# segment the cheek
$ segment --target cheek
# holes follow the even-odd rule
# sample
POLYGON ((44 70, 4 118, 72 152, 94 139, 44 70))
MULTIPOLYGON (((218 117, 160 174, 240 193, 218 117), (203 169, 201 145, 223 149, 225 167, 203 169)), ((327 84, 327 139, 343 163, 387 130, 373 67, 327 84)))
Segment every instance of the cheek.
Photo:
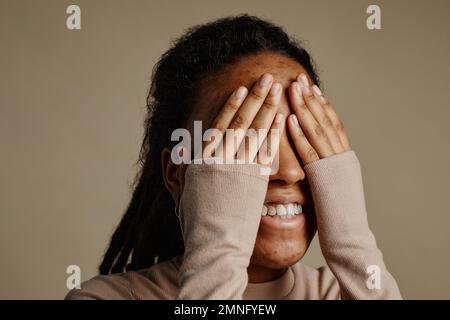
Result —
POLYGON ((185 182, 185 172, 187 168, 187 166, 185 165, 181 165, 177 167, 177 174, 178 180, 180 184, 180 188, 179 192, 181 193, 184 188, 185 182))
POLYGON ((282 268, 290 266, 296 263, 303 257, 307 250, 313 236, 309 233, 311 228, 305 228, 305 227, 298 230, 292 230, 287 233, 272 234, 260 229, 258 233, 252 258, 252 263, 265 267, 276 268, 282 268))

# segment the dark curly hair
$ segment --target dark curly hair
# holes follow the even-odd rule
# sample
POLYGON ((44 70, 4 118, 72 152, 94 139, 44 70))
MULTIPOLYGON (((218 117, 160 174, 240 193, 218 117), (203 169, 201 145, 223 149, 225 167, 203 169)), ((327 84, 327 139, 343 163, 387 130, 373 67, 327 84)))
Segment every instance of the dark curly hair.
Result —
POLYGON ((284 55, 298 62, 307 71, 313 82, 319 85, 319 80, 310 55, 300 44, 288 36, 281 27, 253 16, 241 15, 224 18, 188 29, 160 59, 153 69, 151 86, 147 99, 147 117, 145 121, 145 132, 138 162, 140 169, 135 179, 133 195, 126 211, 112 237, 99 269, 101 274, 117 273, 125 270, 136 270, 149 267, 183 253, 184 246, 178 220, 174 213, 175 205, 170 194, 164 184, 160 158, 163 148, 172 148, 171 134, 175 129, 184 127, 192 108, 197 86, 203 77, 210 75, 243 57, 263 52, 272 52, 284 55))

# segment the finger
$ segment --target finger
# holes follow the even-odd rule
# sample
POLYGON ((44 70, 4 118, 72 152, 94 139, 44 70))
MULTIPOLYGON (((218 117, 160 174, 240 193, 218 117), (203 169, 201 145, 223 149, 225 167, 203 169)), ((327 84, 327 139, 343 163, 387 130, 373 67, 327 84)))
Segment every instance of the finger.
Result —
POLYGON ((285 124, 285 116, 281 113, 277 113, 270 129, 269 133, 258 151, 257 158, 257 163, 268 166, 271 166, 278 152, 281 139, 281 135, 283 131, 285 124))
POLYGON ((255 159, 258 151, 265 139, 273 122, 278 109, 281 98, 282 88, 281 84, 277 83, 274 83, 271 88, 269 93, 254 119, 247 133, 241 148, 244 147, 244 157, 247 159, 255 159))
POLYGON ((248 93, 247 87, 241 86, 232 93, 219 113, 211 125, 211 129, 217 129, 208 134, 207 133, 203 147, 204 152, 202 157, 206 158, 211 157, 213 153, 221 143, 222 139, 217 139, 217 135, 213 134, 219 131, 223 137, 224 132, 229 126, 234 116, 242 104, 244 100, 248 93))
POLYGON ((225 137, 224 145, 225 151, 225 157, 228 159, 234 159, 235 155, 238 150, 241 143, 244 138, 246 130, 248 129, 261 106, 263 104, 270 89, 273 79, 272 75, 265 73, 260 78, 257 83, 253 86, 246 98, 239 109, 235 114, 228 129, 225 134, 227 136, 230 132, 231 136, 225 137))
POLYGON ((319 156, 316 151, 309 142, 302 130, 300 126, 296 114, 291 114, 288 119, 288 130, 293 141, 295 147, 304 165, 313 161, 319 160, 319 156))
POLYGON ((293 82, 289 88, 289 92, 290 104, 305 135, 318 154, 320 158, 328 157, 334 154, 333 148, 331 146, 327 136, 324 130, 314 117, 306 105, 304 101, 301 88, 298 82, 293 82))
MULTIPOLYGON (((259 147, 262 143, 264 139, 259 137, 265 135, 250 127, 245 134, 243 141, 240 146, 235 159, 242 160, 242 163, 254 163, 255 157, 258 151, 259 147)), ((262 129, 258 131, 263 131, 262 129)))
POLYGON ((341 143, 340 139, 335 129, 331 120, 316 96, 321 96, 322 94, 318 86, 314 85, 312 89, 309 85, 308 79, 305 74, 300 74, 297 80, 301 83, 304 100, 306 105, 316 120, 324 130, 330 144, 333 149, 334 153, 338 153, 343 152, 343 147, 341 143))
POLYGON ((342 122, 338 116, 336 112, 327 98, 322 95, 318 98, 321 103, 325 111, 328 115, 331 120, 343 147, 344 151, 352 150, 351 149, 351 148, 347 133, 342 122))

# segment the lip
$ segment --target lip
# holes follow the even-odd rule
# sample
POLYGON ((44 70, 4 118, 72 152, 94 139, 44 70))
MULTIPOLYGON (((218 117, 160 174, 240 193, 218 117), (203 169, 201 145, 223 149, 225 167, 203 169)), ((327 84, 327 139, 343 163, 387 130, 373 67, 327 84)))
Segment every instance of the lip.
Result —
POLYGON ((279 196, 267 196, 264 203, 266 205, 274 205, 281 204, 286 205, 290 203, 294 203, 299 204, 303 206, 307 204, 307 202, 305 198, 300 196, 283 196, 277 195, 279 196))
POLYGON ((282 218, 278 216, 265 216, 261 217, 260 225, 266 228, 270 228, 276 230, 285 230, 296 229, 300 227, 305 224, 306 220, 305 216, 305 212, 300 213, 300 214, 292 216, 288 218, 282 218))

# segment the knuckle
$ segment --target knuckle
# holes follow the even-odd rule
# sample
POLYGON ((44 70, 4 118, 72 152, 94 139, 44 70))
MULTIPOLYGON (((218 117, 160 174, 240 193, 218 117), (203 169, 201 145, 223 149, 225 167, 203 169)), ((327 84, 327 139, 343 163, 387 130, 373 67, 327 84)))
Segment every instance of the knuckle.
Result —
POLYGON ((232 111, 237 111, 240 107, 240 103, 237 101, 230 101, 228 105, 228 109, 230 109, 232 111))
POLYGON ((326 98, 324 98, 324 102, 323 105, 325 109, 332 109, 332 107, 328 99, 326 98))
POLYGON ((307 90, 309 91, 305 91, 303 92, 305 99, 305 100, 309 101, 308 102, 314 99, 315 98, 314 96, 314 92, 313 94, 312 90, 307 90))
POLYGON ((266 99, 263 105, 264 108, 269 109, 274 109, 278 106, 277 105, 272 99, 266 99))
POLYGON ((259 100, 263 100, 265 98, 264 94, 260 91, 256 89, 255 89, 251 91, 250 94, 254 99, 259 100))
POLYGON ((240 114, 238 114, 233 121, 233 127, 241 127, 245 126, 247 121, 246 120, 244 116, 240 114))
POLYGON ((314 129, 315 134, 319 137, 323 137, 325 134, 323 127, 320 125, 316 125, 314 129))
POLYGON ((329 102, 329 98, 324 95, 323 95, 318 98, 320 102, 323 106, 328 105, 329 105, 330 101, 329 102))
POLYGON ((296 108, 294 110, 297 114, 298 116, 305 117, 309 110, 305 104, 303 103, 296 105, 296 108))
POLYGON ((303 100, 298 106, 299 109, 305 111, 303 112, 309 111, 308 107, 307 106, 305 102, 304 104, 303 100))
POLYGON ((332 128, 333 126, 333 124, 331 120, 328 116, 325 115, 323 118, 322 123, 324 127, 328 128, 332 128))
POLYGON ((307 150, 306 155, 309 160, 313 160, 317 158, 318 158, 317 152, 311 147, 307 150))
POLYGON ((343 123, 341 120, 337 120, 339 121, 337 122, 335 127, 337 131, 342 132, 346 131, 345 130, 343 123))

